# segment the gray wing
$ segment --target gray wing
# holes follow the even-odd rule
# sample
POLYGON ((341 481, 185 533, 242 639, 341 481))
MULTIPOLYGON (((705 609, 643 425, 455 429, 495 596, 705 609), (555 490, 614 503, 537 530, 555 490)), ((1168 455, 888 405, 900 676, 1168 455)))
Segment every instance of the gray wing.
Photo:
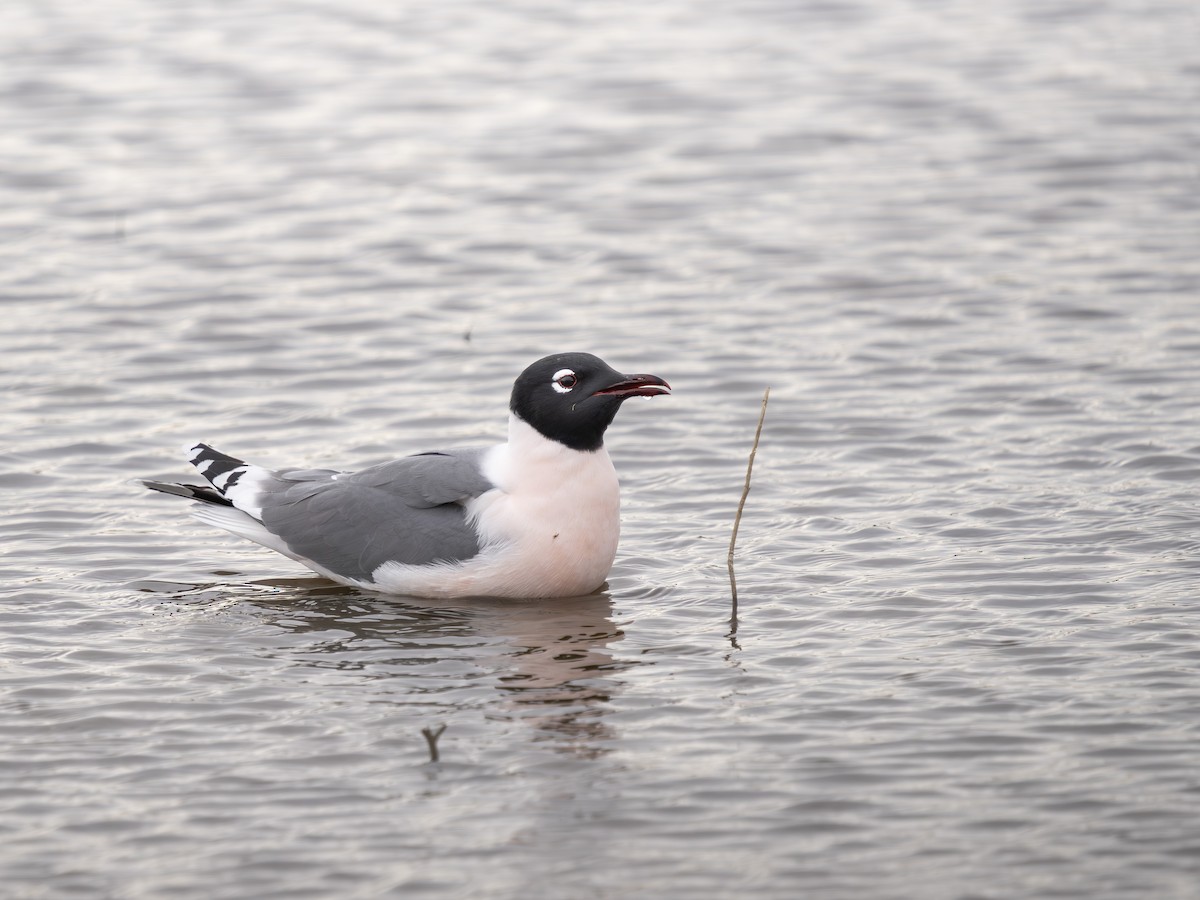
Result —
POLYGON ((413 565, 467 560, 481 549, 474 529, 466 520, 465 502, 495 487, 479 470, 484 450, 456 450, 411 456, 353 473, 338 473, 322 470, 291 470, 277 473, 277 482, 261 494, 262 523, 282 539, 292 551, 334 573, 369 582, 378 566, 390 561, 413 565))

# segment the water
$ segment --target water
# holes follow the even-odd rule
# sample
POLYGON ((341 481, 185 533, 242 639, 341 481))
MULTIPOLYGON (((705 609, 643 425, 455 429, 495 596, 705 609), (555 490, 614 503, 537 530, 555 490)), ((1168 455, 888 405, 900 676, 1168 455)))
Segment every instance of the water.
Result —
POLYGON ((37 1, 8 7, 0 33, 0 310, 2 539, 0 629, 0 865, 9 897, 820 897, 824 898, 1195 897, 1200 877, 1200 611, 1200 338, 1196 19, 1193 3, 1010 2, 983 7, 898 2, 563 4, 186 3, 37 1), (207 529, 130 480, 185 476, 179 445, 198 438, 265 464, 357 467, 411 451, 498 438, 511 378, 533 357, 578 348, 672 381, 674 398, 625 404, 608 441, 626 494, 622 548, 605 593, 553 602, 435 602, 334 588, 282 558, 207 529), (738 549, 739 619, 732 635, 724 556, 763 390, 772 397, 738 549), (447 725, 432 766, 421 729, 447 725))

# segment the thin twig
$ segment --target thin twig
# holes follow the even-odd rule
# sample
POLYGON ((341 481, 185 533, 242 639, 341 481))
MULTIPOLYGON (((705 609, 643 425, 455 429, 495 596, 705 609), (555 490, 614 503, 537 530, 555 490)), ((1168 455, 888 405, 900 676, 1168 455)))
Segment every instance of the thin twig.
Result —
POLYGON ((752 447, 749 456, 744 486, 737 510, 732 530, 727 560, 727 565, 730 579, 732 603, 731 633, 737 633, 737 623, 738 597, 734 569, 734 555, 738 532, 746 501, 750 490, 752 470, 764 423, 770 391, 769 386, 764 393, 761 410, 752 447))
POLYGON ((425 726, 421 730, 428 744, 430 755, 430 762, 435 763, 439 761, 439 753, 437 745, 438 739, 448 726, 444 723, 435 730, 425 726))

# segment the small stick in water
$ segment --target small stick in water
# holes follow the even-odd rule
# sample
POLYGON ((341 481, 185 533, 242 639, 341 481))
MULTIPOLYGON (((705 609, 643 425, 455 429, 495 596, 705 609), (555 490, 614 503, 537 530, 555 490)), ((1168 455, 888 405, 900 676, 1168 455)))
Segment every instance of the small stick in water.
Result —
POLYGON ((439 753, 437 744, 438 739, 448 726, 444 723, 435 730, 425 726, 421 730, 428 744, 430 755, 430 762, 435 763, 439 761, 439 753))
POLYGON ((770 388, 768 387, 764 393, 760 415, 758 422, 753 444, 750 452, 743 491, 739 502, 732 530, 727 560, 727 564, 731 586, 732 605, 731 632, 735 634, 737 630, 737 617, 738 601, 736 583, 734 571, 734 553, 739 527, 747 497, 750 490, 752 469, 760 440, 769 398, 770 388))

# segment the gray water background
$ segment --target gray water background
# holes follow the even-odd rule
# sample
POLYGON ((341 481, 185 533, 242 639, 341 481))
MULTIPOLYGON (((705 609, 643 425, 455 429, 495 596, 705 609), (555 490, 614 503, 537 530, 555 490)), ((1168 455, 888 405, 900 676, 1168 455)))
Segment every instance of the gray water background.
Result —
POLYGON ((0 11, 0 866, 5 897, 1075 898, 1200 896, 1200 258, 1198 7, 1182 0, 663 2, 195 2, 19 0, 0 11), (606 593, 563 601, 449 603, 385 597, 330 586, 287 560, 194 523, 180 502, 143 492, 131 479, 187 477, 179 445, 200 438, 264 464, 357 467, 408 452, 502 437, 510 380, 531 358, 562 349, 591 349, 622 369, 666 376, 676 396, 626 404, 609 437, 626 496, 622 547, 606 593), (773 391, 738 547, 739 620, 732 636, 724 556, 763 390, 773 391), (440 763, 431 766, 420 729, 444 724, 440 763))

